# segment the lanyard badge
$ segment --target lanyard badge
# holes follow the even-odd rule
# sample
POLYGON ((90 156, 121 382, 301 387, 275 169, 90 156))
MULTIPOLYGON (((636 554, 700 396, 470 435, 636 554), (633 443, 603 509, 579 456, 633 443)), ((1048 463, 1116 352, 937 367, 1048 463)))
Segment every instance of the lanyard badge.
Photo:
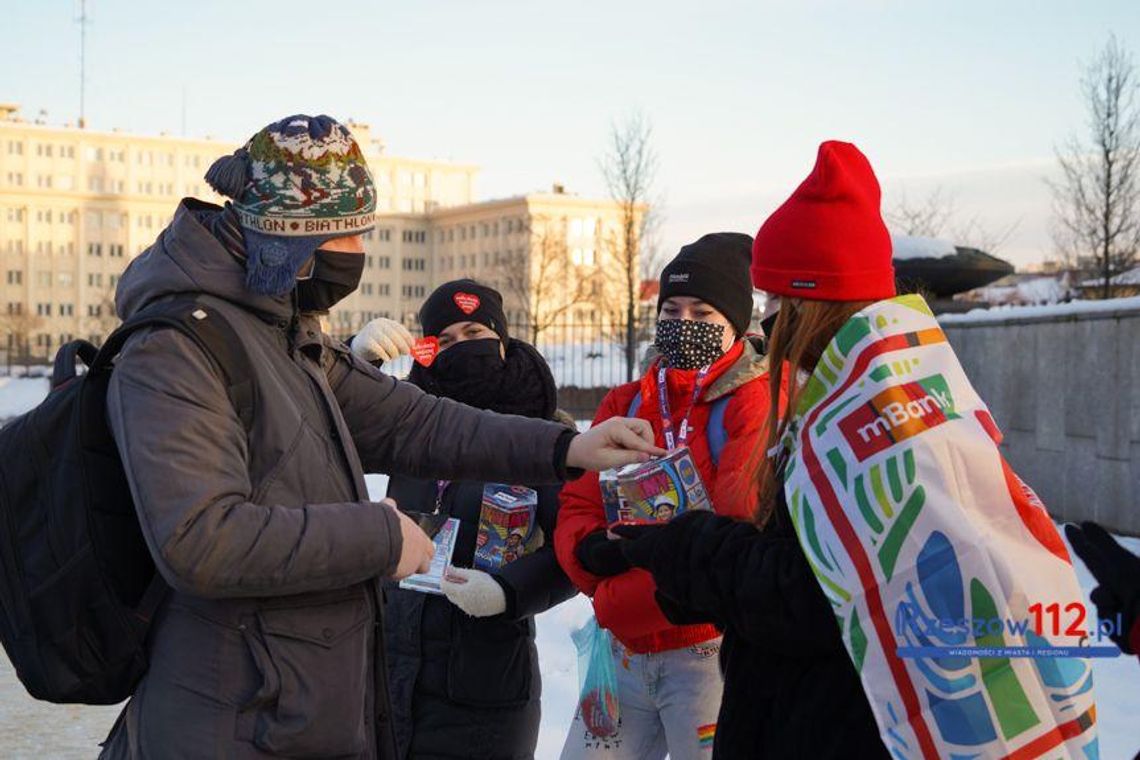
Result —
POLYGON ((658 391, 658 397, 665 440, 667 450, 671 451, 686 445, 690 427, 689 419, 703 388, 704 383, 711 368, 711 364, 703 366, 696 375, 691 402, 679 429, 675 432, 669 404, 666 380, 666 367, 662 364, 658 369, 657 381, 658 391))

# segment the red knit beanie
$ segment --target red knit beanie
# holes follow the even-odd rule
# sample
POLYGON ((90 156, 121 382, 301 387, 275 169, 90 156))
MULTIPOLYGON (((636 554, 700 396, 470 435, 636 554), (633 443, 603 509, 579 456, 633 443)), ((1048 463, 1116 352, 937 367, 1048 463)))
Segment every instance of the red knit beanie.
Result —
POLYGON ((764 222, 754 239, 751 272, 754 287, 776 295, 814 300, 838 301, 879 300, 896 295, 890 236, 880 214, 880 186, 867 159, 853 144, 834 141, 821 143, 814 169, 787 201, 764 222))

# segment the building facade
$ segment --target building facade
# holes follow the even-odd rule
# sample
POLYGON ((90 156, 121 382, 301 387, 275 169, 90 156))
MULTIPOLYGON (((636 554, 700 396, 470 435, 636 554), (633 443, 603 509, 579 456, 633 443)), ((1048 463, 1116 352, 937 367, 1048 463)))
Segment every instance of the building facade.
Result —
MULTIPOLYGON (((220 203, 202 177, 213 160, 237 147, 220 141, 160 135, 150 136, 31 123, 21 119, 16 106, 0 105, 0 329, 0 349, 49 356, 63 343, 78 337, 98 342, 117 324, 112 303, 116 284, 128 261, 153 243, 185 195, 220 203)), ((476 166, 390 156, 365 124, 349 124, 367 158, 377 186, 377 227, 365 236, 366 264, 360 288, 328 317, 331 332, 348 336, 371 318, 386 316, 414 324, 414 314, 432 288, 447 280, 470 275, 502 290, 511 321, 545 328, 557 318, 598 318, 602 306, 613 299, 612 242, 620 221, 617 207, 609 201, 592 201, 556 191, 476 203, 476 166)))

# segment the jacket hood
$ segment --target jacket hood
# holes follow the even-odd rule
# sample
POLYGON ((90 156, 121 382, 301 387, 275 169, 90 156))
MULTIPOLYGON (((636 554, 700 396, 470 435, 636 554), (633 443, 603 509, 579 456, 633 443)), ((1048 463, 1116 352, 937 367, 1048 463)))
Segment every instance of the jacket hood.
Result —
POLYGON ((116 311, 124 321, 157 300, 180 293, 202 293, 226 300, 271 320, 289 320, 293 315, 292 295, 269 296, 252 293, 245 286, 245 269, 242 263, 225 249, 205 225, 210 216, 221 211, 221 207, 187 197, 180 203, 172 221, 153 244, 131 262, 120 279, 116 291, 116 311))
POLYGON ((703 395, 705 401, 710 402, 734 391, 744 385, 764 375, 769 370, 769 362, 767 356, 760 354, 752 340, 745 337, 743 341, 743 350, 739 358, 712 383, 703 395))

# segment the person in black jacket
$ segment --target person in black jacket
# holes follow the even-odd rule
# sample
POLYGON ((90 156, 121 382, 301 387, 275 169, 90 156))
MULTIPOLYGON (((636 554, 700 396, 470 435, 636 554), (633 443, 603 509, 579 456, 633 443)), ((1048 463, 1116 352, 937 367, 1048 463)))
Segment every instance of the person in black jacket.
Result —
MULTIPOLYGON (((530 550, 492 574, 473 568, 484 483, 433 481, 394 476, 387 493, 407 513, 431 531, 450 516, 461 520, 451 570, 443 583, 445 597, 388 587, 385 624, 394 728, 401 758, 533 758, 539 730, 541 681, 537 663, 534 616, 574 596, 577 591, 557 564, 552 539, 558 507, 558 487, 537 487, 537 532, 526 548, 530 550)), ((542 357, 528 344, 509 337, 498 292, 466 279, 443 285, 431 294, 419 313, 425 336, 439 340, 439 354, 415 363, 408 379, 429 393, 498 412, 556 420, 556 390, 551 372, 542 357)), ((353 345, 355 351, 371 343, 408 349, 410 338, 381 325, 363 330, 353 345)))

